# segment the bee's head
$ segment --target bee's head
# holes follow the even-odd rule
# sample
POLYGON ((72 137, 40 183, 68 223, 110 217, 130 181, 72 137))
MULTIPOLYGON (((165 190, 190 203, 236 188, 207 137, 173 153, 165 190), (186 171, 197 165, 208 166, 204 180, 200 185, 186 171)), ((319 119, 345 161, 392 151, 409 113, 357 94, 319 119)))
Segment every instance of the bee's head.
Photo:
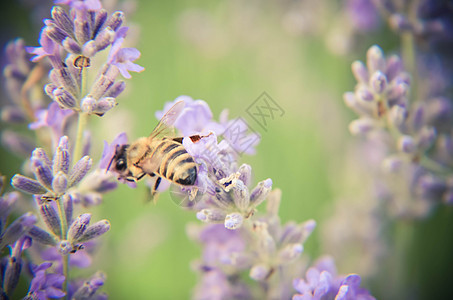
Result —
POLYGON ((127 153, 126 151, 129 146, 128 144, 123 144, 125 145, 117 145, 116 148, 115 153, 111 160, 107 169, 107 171, 111 169, 114 172, 118 173, 120 177, 120 178, 125 179, 131 175, 127 164, 127 153))

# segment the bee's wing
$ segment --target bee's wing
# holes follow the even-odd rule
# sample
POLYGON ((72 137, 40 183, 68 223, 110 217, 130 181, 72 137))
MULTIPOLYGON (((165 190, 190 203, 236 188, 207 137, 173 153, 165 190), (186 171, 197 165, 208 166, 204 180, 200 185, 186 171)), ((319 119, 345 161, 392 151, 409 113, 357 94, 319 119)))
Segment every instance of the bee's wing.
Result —
POLYGON ((165 114, 152 132, 149 137, 149 139, 153 139, 157 138, 157 139, 165 137, 174 137, 174 129, 173 125, 179 115, 183 109, 185 105, 184 101, 179 101, 172 106, 165 114))

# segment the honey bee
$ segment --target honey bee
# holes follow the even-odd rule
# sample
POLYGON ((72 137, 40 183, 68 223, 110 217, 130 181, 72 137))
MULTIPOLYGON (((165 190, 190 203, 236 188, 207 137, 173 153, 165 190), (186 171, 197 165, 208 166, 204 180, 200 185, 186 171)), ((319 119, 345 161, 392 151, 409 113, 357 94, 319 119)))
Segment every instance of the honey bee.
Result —
MULTIPOLYGON (((173 124, 181 112, 185 105, 184 101, 179 101, 164 115, 155 128, 149 136, 140 138, 131 144, 117 145, 116 151, 111 161, 107 170, 112 166, 112 171, 118 173, 120 179, 124 179, 128 181, 134 181, 139 180, 147 175, 152 177, 157 176, 156 180, 150 192, 154 197, 163 177, 173 183, 184 186, 190 186, 194 185, 197 178, 198 167, 193 158, 186 150, 182 144, 183 137, 172 137, 174 134, 173 124)), ((200 140, 203 136, 195 135, 190 137, 193 142, 200 140)))

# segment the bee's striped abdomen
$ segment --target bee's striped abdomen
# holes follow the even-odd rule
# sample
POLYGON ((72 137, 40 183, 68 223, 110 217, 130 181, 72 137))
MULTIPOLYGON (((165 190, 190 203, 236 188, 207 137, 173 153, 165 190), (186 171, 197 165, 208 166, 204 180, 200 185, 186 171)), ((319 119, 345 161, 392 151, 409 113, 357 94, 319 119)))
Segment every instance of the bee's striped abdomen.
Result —
POLYGON ((162 161, 158 173, 162 176, 172 181, 182 185, 193 185, 197 177, 197 166, 192 157, 185 149, 182 145, 174 141, 170 140, 164 140, 156 149, 157 151, 159 147, 162 154, 162 161))

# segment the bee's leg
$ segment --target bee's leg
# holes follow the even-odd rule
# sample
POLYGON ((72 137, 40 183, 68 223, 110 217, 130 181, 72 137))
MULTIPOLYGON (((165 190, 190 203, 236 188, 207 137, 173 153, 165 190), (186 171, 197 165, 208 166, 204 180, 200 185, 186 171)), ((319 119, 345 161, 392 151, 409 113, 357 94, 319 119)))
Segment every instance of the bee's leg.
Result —
POLYGON ((139 180, 143 178, 147 173, 143 172, 144 173, 139 174, 136 179, 137 180, 139 180))
POLYGON ((154 196, 155 195, 158 188, 161 182, 161 177, 159 177, 161 176, 157 177, 156 181, 152 189, 152 196, 154 196))

